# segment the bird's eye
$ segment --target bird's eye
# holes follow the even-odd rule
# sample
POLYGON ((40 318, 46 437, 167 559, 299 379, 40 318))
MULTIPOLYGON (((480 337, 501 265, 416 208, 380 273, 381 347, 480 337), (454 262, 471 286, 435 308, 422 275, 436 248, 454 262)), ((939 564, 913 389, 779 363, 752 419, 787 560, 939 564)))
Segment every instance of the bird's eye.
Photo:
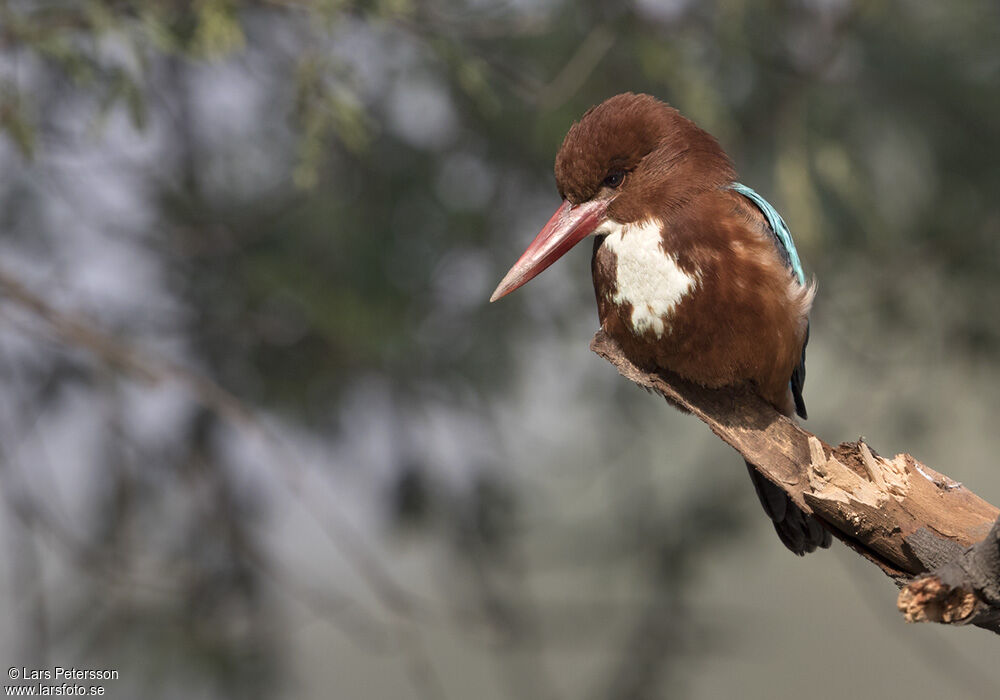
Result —
POLYGON ((604 185, 611 188, 617 188, 623 182, 625 175, 624 171, 617 170, 608 174, 603 181, 604 185))

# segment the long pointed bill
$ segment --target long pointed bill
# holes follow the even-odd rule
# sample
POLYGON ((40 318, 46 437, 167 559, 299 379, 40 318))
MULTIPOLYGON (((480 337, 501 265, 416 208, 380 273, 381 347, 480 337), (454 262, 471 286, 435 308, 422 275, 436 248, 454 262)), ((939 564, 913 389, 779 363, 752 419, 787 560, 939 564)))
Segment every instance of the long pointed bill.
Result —
POLYGON ((574 205, 564 201, 519 259, 502 280, 490 298, 491 303, 508 294, 529 281, 548 267, 574 246, 593 232, 602 221, 609 203, 608 199, 598 199, 574 205))

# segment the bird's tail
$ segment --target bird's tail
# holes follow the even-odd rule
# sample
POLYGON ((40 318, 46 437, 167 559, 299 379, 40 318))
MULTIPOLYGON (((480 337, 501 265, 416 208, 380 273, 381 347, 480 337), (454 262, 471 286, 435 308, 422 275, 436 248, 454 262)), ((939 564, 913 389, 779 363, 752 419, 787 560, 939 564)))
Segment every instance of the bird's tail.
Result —
POLYGON ((795 505, 784 491, 758 472, 750 462, 746 462, 750 477, 764 510, 773 522, 776 531, 780 539, 789 550, 800 556, 814 551, 817 547, 828 548, 831 543, 831 535, 814 516, 808 515, 795 505))

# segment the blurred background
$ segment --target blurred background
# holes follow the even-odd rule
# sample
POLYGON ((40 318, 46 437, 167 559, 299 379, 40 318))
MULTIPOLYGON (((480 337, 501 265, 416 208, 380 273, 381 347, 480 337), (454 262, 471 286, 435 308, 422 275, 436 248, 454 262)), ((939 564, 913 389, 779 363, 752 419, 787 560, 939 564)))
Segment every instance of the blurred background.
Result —
POLYGON ((864 435, 883 455, 906 451, 1000 503, 1000 314, 1000 7, 994 0, 936 3, 914 0, 654 1, 308 0, 0 0, 0 616, 0 658, 9 666, 115 668, 122 678, 104 683, 111 698, 996 698, 1000 693, 996 639, 982 630, 904 625, 890 580, 841 546, 799 560, 783 549, 759 507, 740 458, 698 422, 632 386, 587 349, 597 324, 585 245, 501 304, 486 303, 492 289, 558 204, 551 165, 565 131, 588 107, 623 90, 651 92, 716 134, 747 182, 781 210, 819 287, 809 349, 808 428, 832 443, 864 435))

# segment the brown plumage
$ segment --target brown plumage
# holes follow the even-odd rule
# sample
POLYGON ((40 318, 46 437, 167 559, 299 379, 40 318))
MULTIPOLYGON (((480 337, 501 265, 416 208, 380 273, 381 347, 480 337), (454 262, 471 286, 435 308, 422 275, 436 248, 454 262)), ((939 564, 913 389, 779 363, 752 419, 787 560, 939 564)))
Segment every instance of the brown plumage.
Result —
MULTIPOLYGON (((664 368, 705 386, 716 387, 747 383, 784 415, 794 416, 797 399, 804 417, 804 404, 793 393, 789 380, 803 361, 813 289, 800 285, 787 264, 763 213, 747 198, 729 188, 736 178, 731 162, 716 140, 674 109, 648 95, 624 93, 589 110, 567 133, 555 163, 556 182, 565 203, 497 288, 494 300, 529 280, 585 236, 595 235, 592 271, 601 327, 636 365, 649 369, 664 368)), ((750 472, 759 496, 783 542, 798 555, 830 544, 829 534, 751 467, 750 472)))
POLYGON ((730 385, 753 380, 764 398, 786 415, 794 415, 795 409, 788 380, 801 357, 813 289, 799 286, 782 261, 766 229, 767 224, 761 213, 739 194, 719 189, 698 194, 677 210, 654 210, 646 214, 663 221, 663 248, 673 253, 680 268, 701 278, 697 290, 682 299, 670 319, 669 337, 659 339, 651 332, 635 333, 628 321, 634 309, 611 301, 616 291, 615 253, 596 239, 592 269, 601 327, 622 346, 630 360, 645 368, 664 367, 710 388, 730 385))

